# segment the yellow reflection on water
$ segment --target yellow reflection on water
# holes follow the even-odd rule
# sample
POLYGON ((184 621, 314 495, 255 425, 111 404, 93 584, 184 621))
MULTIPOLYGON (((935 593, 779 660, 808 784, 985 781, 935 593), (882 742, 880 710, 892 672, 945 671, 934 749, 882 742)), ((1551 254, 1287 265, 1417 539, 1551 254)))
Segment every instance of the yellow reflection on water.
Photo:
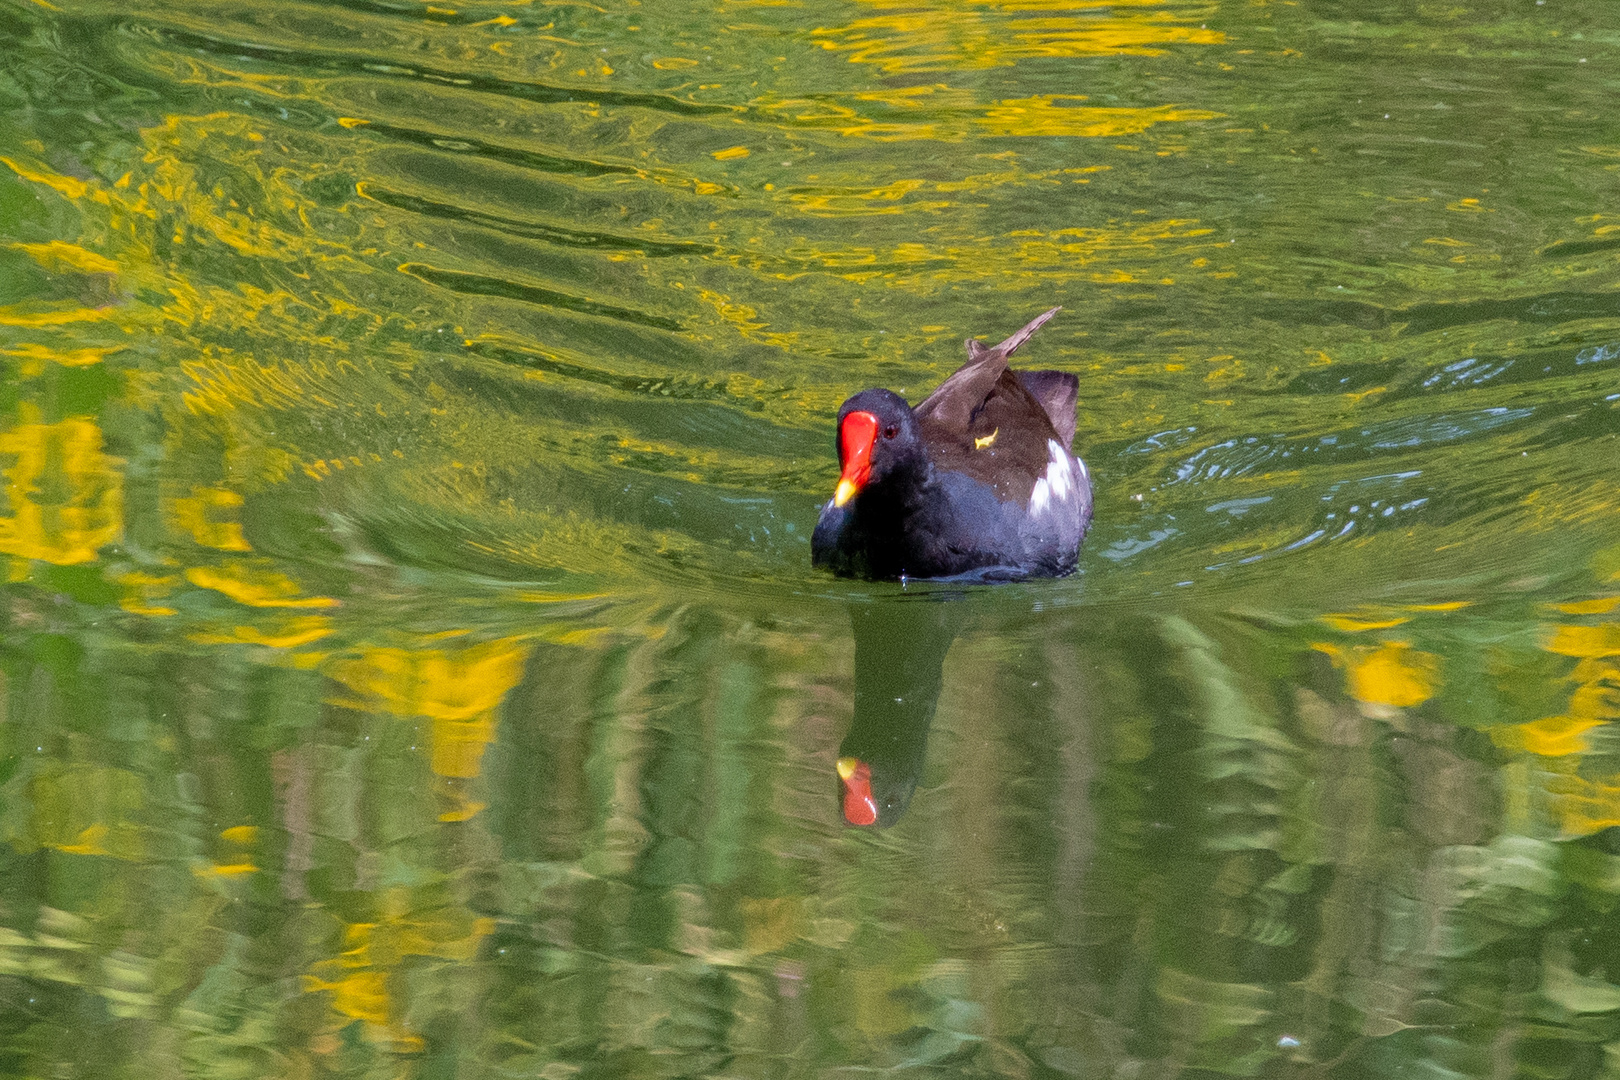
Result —
POLYGON ((336 662, 329 673, 358 696, 343 703, 368 711, 384 711, 402 716, 424 716, 455 722, 472 720, 495 709, 520 679, 528 647, 516 639, 504 639, 458 650, 381 648, 367 650, 358 659, 336 662))
POLYGON ((1345 669, 1348 693, 1357 701, 1376 708, 1410 708, 1432 698, 1439 685, 1439 657, 1415 648, 1407 641, 1387 641, 1375 646, 1342 647, 1329 643, 1313 643, 1313 648, 1330 656, 1336 665, 1345 669))
POLYGON ((977 0, 932 0, 919 4, 900 4, 890 0, 874 0, 883 13, 855 20, 846 26, 815 29, 814 43, 829 51, 845 53, 851 63, 873 64, 886 75, 947 70, 969 70, 1013 65, 1024 59, 1119 55, 1160 56, 1169 46, 1181 44, 1211 45, 1225 42, 1225 35, 1164 11, 1161 0, 977 0), (1131 7, 1155 10, 1128 11, 1131 7))
MULTIPOLYGON (((1044 282, 1057 283, 1076 280, 1135 281, 1140 276, 1155 281, 1148 264, 1165 254, 1183 252, 1204 243, 1213 230, 1192 219, 1171 219, 1111 224, 1095 227, 1060 228, 1049 232, 1033 229, 957 244, 907 242, 886 248, 795 246, 785 253, 794 263, 792 270, 772 274, 789 281, 808 267, 835 272, 848 281, 863 282, 875 278, 900 285, 931 281, 952 284, 1024 274, 1038 274, 1044 282), (1135 273, 1120 266, 1140 263, 1135 273)), ((814 192, 823 199, 820 213, 848 213, 851 205, 860 205, 861 189, 819 188, 814 192)))
POLYGON ((1552 757, 1581 753, 1589 749, 1588 740, 1582 736, 1585 732, 1604 723, 1606 717, 1581 715, 1572 709, 1570 714, 1543 718, 1519 726, 1526 750, 1538 755, 1552 757))
POLYGON ((1557 605, 1557 610, 1565 614, 1577 615, 1598 614, 1605 614, 1620 608, 1620 596, 1611 596, 1584 601, 1571 602, 1557 605))
POLYGON ((1558 778, 1549 785, 1564 834, 1568 836, 1582 836, 1620 825, 1620 784, 1589 780, 1576 774, 1558 778))
POLYGON ((798 127, 830 129, 841 135, 887 141, 929 140, 956 141, 973 137, 1030 137, 1049 136, 1102 137, 1138 134, 1157 124, 1215 119, 1224 114, 1175 105, 1143 107, 1110 107, 1081 105, 1086 95, 1050 94, 999 100, 985 106, 972 91, 936 86, 855 93, 844 98, 854 104, 842 104, 824 96, 763 101, 756 103, 765 114, 798 127), (888 111, 884 120, 868 115, 860 106, 881 105, 888 111))
MULTIPOLYGON (((1377 644, 1344 646, 1330 642, 1312 642, 1312 648, 1329 656, 1346 674, 1346 689, 1350 696, 1364 706, 1363 712, 1371 716, 1388 715, 1387 710, 1411 708, 1432 699, 1442 686, 1440 656, 1413 646, 1412 641, 1386 638, 1377 644)), ((1388 630, 1411 623, 1416 616, 1451 613, 1471 606, 1470 600, 1400 606, 1364 605, 1353 612, 1332 612, 1317 616, 1317 621, 1341 633, 1354 634, 1388 630)))
POLYGON ((146 161, 151 167, 137 189, 142 209, 155 204, 176 217, 172 242, 187 242, 186 230, 194 230, 246 256, 281 260, 300 253, 339 246, 322 243, 312 235, 283 228, 272 215, 259 213, 219 185, 204 183, 195 162, 240 163, 262 188, 252 192, 253 202, 264 199, 264 206, 297 211, 310 200, 297 198, 286 176, 264 176, 251 160, 265 139, 260 121, 237 113, 219 112, 200 116, 170 115, 162 125, 141 132, 148 149, 146 161))
POLYGON ((141 776, 127 770, 93 765, 71 765, 65 768, 52 767, 32 779, 28 786, 29 819, 24 823, 11 823, 6 836, 23 853, 45 847, 71 854, 110 856, 138 861, 145 852, 137 819, 145 798, 141 776))
POLYGON ((1576 685, 1563 715, 1545 718, 1522 726, 1529 749, 1538 754, 1549 756, 1581 752, 1589 748, 1584 732, 1620 718, 1620 664, 1588 657, 1577 664, 1569 677, 1576 685))
POLYGON ((118 459, 103 453, 103 432, 90 417, 71 417, 53 425, 27 421, 34 410, 26 404, 21 408, 26 421, 0 435, 0 454, 14 459, 5 470, 8 513, 0 517, 0 552, 64 566, 93 561, 101 547, 118 539, 122 531, 123 481, 118 459))
POLYGON ((116 274, 119 266, 113 261, 77 245, 59 241, 52 241, 47 243, 14 243, 9 246, 28 255, 46 269, 55 271, 70 270, 85 273, 116 274))
POLYGON ((1085 100, 1075 95, 1039 95, 1028 98, 999 101, 975 122, 984 134, 999 136, 1052 136, 1107 137, 1139 133, 1158 123, 1209 120, 1223 115, 1212 111, 1172 106, 1132 108, 1104 107, 1081 107, 1062 104, 1066 100, 1085 100))
POLYGON ((1569 657, 1592 658, 1620 655, 1620 623, 1592 625, 1562 625, 1555 627, 1545 647, 1548 651, 1569 657))
POLYGON ((317 962, 302 979, 305 992, 328 992, 333 1010, 348 1021, 362 1021, 367 1038, 405 1052, 422 1051, 425 1042, 407 1028, 400 1003, 408 957, 432 958, 445 961, 467 961, 476 954, 480 941, 495 930, 495 919, 475 916, 460 906, 446 906, 420 911, 410 911, 412 896, 408 889, 393 889, 382 897, 383 913, 378 921, 346 924, 341 953, 333 959, 317 962))
POLYGON ((1331 613, 1320 617, 1319 621, 1337 630, 1344 632, 1356 632, 1392 628, 1410 621, 1408 616, 1399 616, 1388 618, 1365 618, 1344 614, 1331 613))
POLYGON ((83 198, 88 194, 105 202, 107 197, 84 181, 45 170, 31 167, 8 157, 0 156, 0 161, 13 170, 22 179, 46 185, 72 200, 83 198))
POLYGON ((225 842, 226 850, 221 853, 222 858, 203 864, 194 864, 193 871, 200 879, 226 879, 235 878, 258 872, 260 868, 255 863, 249 850, 257 845, 259 829, 255 826, 242 825, 224 829, 220 833, 220 839, 225 842))
POLYGON ((1349 664, 1349 687, 1351 695, 1359 701, 1392 707, 1411 707, 1422 703, 1432 697, 1438 684, 1438 656, 1412 648, 1407 642, 1392 641, 1370 651, 1356 650, 1349 664))
POLYGON ((314 615, 282 618, 265 625, 242 625, 200 630, 189 635, 192 640, 205 644, 249 644, 281 649, 298 647, 324 638, 333 632, 330 617, 314 615))
POLYGON ((357 658, 333 661, 327 673, 354 694, 339 701, 346 706, 405 717, 424 716, 432 721, 430 768, 435 775, 447 781, 443 790, 451 805, 439 815, 442 821, 463 821, 477 814, 485 805, 469 798, 458 782, 479 777, 484 751, 497 736, 497 709, 508 692, 520 682, 529 645, 513 637, 457 650, 382 648, 368 649, 357 658))
POLYGON ((261 564, 244 561, 235 561, 212 567, 202 566, 187 568, 183 574, 193 585, 217 591, 242 605, 265 608, 328 608, 337 606, 339 602, 332 597, 303 595, 300 586, 286 575, 261 564))
POLYGON ((82 367, 101 362, 108 355, 116 351, 115 347, 102 348, 86 347, 60 349, 37 343, 22 343, 0 350, 3 354, 21 359, 21 374, 26 377, 39 375, 44 369, 44 363, 51 362, 66 367, 82 367))
POLYGON ((43 303, 10 305, 0 308, 0 325, 21 328, 40 328, 104 320, 108 314, 105 309, 87 308, 77 304, 43 303))
MULTIPOLYGON (((1513 742, 1540 757, 1548 770, 1546 784, 1561 831, 1568 836, 1585 835, 1620 824, 1620 774, 1592 775, 1607 764, 1607 754, 1592 754, 1599 734, 1620 717, 1620 622, 1556 623, 1543 626, 1542 647, 1547 652, 1577 660, 1564 679, 1573 686, 1567 703, 1560 714, 1524 723, 1503 734, 1498 741, 1513 742)), ((1558 612, 1575 617, 1606 614, 1620 604, 1620 597, 1605 597, 1556 605, 1558 612)))
POLYGON ((114 578, 116 582, 126 588, 120 603, 123 610, 136 614, 155 616, 168 616, 177 614, 177 609, 153 602, 169 595, 180 580, 179 575, 152 574, 140 571, 132 571, 114 578))
POLYGON ((177 529, 189 535, 203 546, 228 551, 250 551, 251 547, 245 539, 240 521, 234 519, 235 512, 244 504, 243 496, 228 489, 193 486, 191 495, 170 500, 166 508, 171 522, 177 529))

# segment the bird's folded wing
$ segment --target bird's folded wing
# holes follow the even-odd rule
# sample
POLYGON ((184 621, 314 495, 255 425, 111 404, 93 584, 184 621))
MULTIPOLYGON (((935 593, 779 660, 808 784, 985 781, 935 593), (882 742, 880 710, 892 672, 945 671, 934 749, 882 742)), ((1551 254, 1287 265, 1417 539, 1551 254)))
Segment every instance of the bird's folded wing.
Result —
POLYGON ((1072 373, 1053 371, 1018 371, 1017 378, 1043 408, 1066 448, 1072 448, 1076 425, 1076 406, 1078 394, 1078 377, 1072 373))

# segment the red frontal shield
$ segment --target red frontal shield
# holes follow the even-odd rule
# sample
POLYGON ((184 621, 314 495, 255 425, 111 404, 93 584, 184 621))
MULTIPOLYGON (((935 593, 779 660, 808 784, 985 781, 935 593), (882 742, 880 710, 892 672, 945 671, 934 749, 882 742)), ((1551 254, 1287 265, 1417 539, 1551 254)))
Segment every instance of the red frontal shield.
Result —
POLYGON ((842 463, 842 473, 833 501, 836 506, 842 507, 865 486, 871 471, 871 454, 878 435, 879 420, 872 412, 856 411, 847 414, 841 424, 839 434, 842 463))

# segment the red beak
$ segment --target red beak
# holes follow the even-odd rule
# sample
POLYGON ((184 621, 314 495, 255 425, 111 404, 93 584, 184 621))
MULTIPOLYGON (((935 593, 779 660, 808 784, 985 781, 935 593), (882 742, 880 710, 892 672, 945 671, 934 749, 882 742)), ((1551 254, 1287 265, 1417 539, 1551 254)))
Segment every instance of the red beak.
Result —
POLYGON ((842 473, 833 500, 835 506, 842 507, 865 486, 870 476, 871 468, 871 452, 878 436, 879 420, 874 414, 864 411, 857 411, 847 414, 841 424, 839 433, 842 463, 842 473))
POLYGON ((876 823, 878 815, 875 799, 871 790, 871 770, 868 764, 855 758, 838 759, 837 770, 845 786, 843 810, 846 821, 855 826, 868 826, 876 823))

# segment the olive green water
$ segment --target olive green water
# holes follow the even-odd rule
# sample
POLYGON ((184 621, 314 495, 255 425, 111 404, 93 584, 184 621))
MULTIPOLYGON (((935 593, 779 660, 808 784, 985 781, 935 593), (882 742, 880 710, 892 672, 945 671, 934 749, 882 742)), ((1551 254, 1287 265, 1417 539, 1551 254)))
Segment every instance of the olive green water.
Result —
POLYGON ((1620 1077, 1620 296, 1620 6, 1598 1, 763 0, 470 3, 0 0, 0 706, 0 1076, 803 1077, 876 1071, 908 1076, 1620 1077), (1081 376, 1078 440, 1097 482, 1097 522, 1071 579, 952 593, 842 584, 808 569, 808 535, 836 477, 830 418, 847 393, 880 384, 920 397, 961 361, 964 336, 998 339, 1054 303, 1065 309, 1019 356, 1081 376), (843 745, 907 774, 896 822, 881 831, 843 825, 833 763, 843 745))

